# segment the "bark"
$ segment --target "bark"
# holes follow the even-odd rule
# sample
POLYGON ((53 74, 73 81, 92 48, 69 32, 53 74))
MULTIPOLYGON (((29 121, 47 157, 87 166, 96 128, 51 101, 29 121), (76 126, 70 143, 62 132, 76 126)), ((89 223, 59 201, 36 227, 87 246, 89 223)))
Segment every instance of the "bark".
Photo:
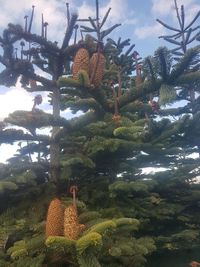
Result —
MULTIPOLYGON (((56 184, 57 184, 60 176, 60 146, 58 140, 55 138, 60 128, 58 127, 53 127, 52 131, 50 149, 50 173, 51 181, 52 181, 56 184)), ((54 88, 53 91, 52 99, 53 109, 53 115, 55 119, 59 118, 60 116, 60 93, 59 88, 54 88)))

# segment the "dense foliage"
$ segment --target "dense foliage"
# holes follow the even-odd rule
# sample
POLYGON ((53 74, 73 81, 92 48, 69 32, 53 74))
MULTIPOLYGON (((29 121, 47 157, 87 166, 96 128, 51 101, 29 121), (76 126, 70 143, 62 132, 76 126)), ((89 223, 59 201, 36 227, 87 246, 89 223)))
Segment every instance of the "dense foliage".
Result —
MULTIPOLYGON (((153 55, 142 60, 128 40, 120 40, 105 39, 119 24, 103 30, 110 12, 110 8, 101 22, 99 16, 98 0, 96 3, 96 18, 88 18, 87 25, 74 14, 68 14, 68 24, 62 45, 48 41, 45 23, 42 24, 42 36, 31 33, 32 17, 29 26, 26 24, 24 29, 18 25, 9 24, 0 40, 3 50, 0 61, 5 68, 0 74, 0 84, 11 87, 19 80, 27 92, 48 92, 53 109, 52 115, 36 108, 42 100, 40 95, 36 95, 33 108, 28 111, 14 111, 0 126, 0 143, 12 143, 20 140, 18 153, 5 164, 0 164, 0 266, 68 266, 95 267, 100 266, 123 267, 145 267, 149 255, 192 250, 198 250, 200 246, 200 214, 200 184, 196 182, 199 172, 199 157, 190 157, 194 153, 199 154, 200 108, 199 85, 200 81, 199 60, 200 50, 198 33, 193 39, 189 39, 192 32, 191 27, 199 18, 199 12, 189 27, 182 27, 178 36, 189 35, 186 44, 173 42, 173 36, 163 38, 178 46, 178 50, 185 48, 174 59, 174 52, 165 47, 158 48, 153 55), (69 108, 73 114, 83 114, 72 119, 62 118, 59 113, 69 108), (164 172, 145 174, 141 171, 148 167, 165 168, 164 172), (78 186, 78 201, 74 196, 73 203, 78 209, 69 208, 72 202, 71 187, 78 186), (51 136, 38 134, 38 128, 52 126, 51 136), (77 34, 80 23, 83 38, 77 43, 77 34), (20 59, 14 52, 16 46, 22 46, 20 59), (195 46, 187 47, 189 41, 196 41, 195 46), (64 219, 64 231, 59 232, 64 219), (38 75, 38 69, 43 71, 44 76, 38 75), (10 125, 22 127, 16 129, 10 125), (74 37, 74 45, 70 42, 74 37), (45 226, 48 231, 45 236, 45 226), (59 233, 54 235, 48 233, 59 233)), ((182 19, 185 13, 182 6, 182 19)), ((165 26, 170 27, 159 20, 165 26)))

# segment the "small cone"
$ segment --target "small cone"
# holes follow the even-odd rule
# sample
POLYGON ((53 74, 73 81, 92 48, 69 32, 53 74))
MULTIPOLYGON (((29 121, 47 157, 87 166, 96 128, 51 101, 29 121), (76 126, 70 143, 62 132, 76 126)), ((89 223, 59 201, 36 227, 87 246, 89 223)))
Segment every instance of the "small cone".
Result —
POLYGON ((200 266, 200 263, 195 261, 191 261, 193 262, 190 262, 189 266, 193 267, 197 267, 200 266))
POLYGON ((85 72, 89 73, 89 55, 88 51, 84 48, 80 48, 77 52, 74 58, 74 62, 72 68, 72 72, 74 80, 75 79, 77 79, 79 71, 82 70, 87 71, 85 72))
POLYGON ((79 236, 85 227, 84 225, 80 225, 78 221, 78 217, 76 207, 72 204, 65 209, 64 216, 64 236, 71 240, 75 240, 78 239, 79 236))
POLYGON ((136 74, 135 83, 137 88, 141 85, 142 81, 141 71, 141 67, 142 66, 138 65, 136 67, 136 74))
POLYGON ((104 73, 105 66, 106 62, 106 60, 103 54, 101 53, 100 52, 98 57, 98 53, 94 53, 90 60, 90 82, 95 86, 99 86, 101 84, 104 73))
POLYGON ((115 122, 119 122, 121 120, 121 116, 119 115, 114 114, 112 117, 112 120, 115 122))
POLYGON ((63 236, 63 230, 64 214, 64 210, 62 205, 59 199, 56 198, 51 201, 48 209, 46 225, 46 231, 45 235, 47 239, 50 236, 63 236))
POLYGON ((29 80, 30 87, 33 89, 37 87, 37 84, 35 80, 29 80))

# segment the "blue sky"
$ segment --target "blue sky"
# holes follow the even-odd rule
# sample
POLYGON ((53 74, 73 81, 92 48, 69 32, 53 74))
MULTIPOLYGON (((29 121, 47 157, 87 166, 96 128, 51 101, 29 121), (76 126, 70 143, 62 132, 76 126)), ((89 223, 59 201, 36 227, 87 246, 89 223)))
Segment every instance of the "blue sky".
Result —
MULTIPOLYGON (((172 24, 176 23, 176 16, 174 10, 174 0, 99 0, 101 13, 103 15, 109 7, 112 7, 109 24, 118 23, 122 23, 121 27, 113 32, 113 37, 116 38, 119 36, 126 38, 130 38, 136 45, 137 50, 144 56, 151 54, 160 45, 165 44, 157 38, 159 35, 165 33, 165 29, 156 22, 156 17, 168 23, 172 24)), ((21 0, 17 1, 11 0, 0 0, 1 9, 0 20, 0 32, 4 29, 9 22, 24 24, 24 15, 26 14, 30 15, 30 11, 33 3, 36 7, 35 12, 35 19, 33 24, 35 32, 40 32, 41 13, 43 12, 45 18, 49 23, 49 37, 53 40, 62 38, 65 30, 66 16, 65 0, 31 0, 33 1, 21 0)), ((86 18, 94 15, 94 6, 95 0, 68 0, 72 11, 79 13, 79 17, 86 18)), ((179 5, 184 4, 188 14, 187 18, 191 18, 200 8, 200 4, 199 0, 177 0, 179 5)))
MULTIPOLYGON (((155 20, 157 18, 173 26, 177 25, 176 16, 174 6, 174 0, 99 0, 100 6, 100 13, 102 17, 110 6, 112 8, 109 19, 107 23, 107 27, 116 23, 122 23, 122 26, 118 28, 112 33, 111 37, 116 40, 120 37, 123 39, 130 38, 132 43, 136 45, 135 48, 139 53, 143 57, 150 55, 160 46, 169 45, 157 37, 167 33, 165 29, 155 20)), ((0 0, 1 11, 0 14, 0 35, 9 22, 24 25, 24 15, 30 15, 31 11, 31 6, 35 4, 35 17, 33 23, 33 28, 32 32, 41 34, 41 13, 44 13, 44 19, 49 23, 48 32, 49 39, 53 41, 62 41, 65 32, 66 24, 66 0, 32 0, 34 1, 20 0, 16 1, 12 0, 0 0)), ((0 86, 0 121, 15 110, 31 110, 33 102, 34 94, 30 94, 20 87, 20 83, 17 83, 16 87, 8 88, 0 86)), ((85 18, 96 15, 94 7, 95 0, 68 0, 72 11, 78 13, 80 18, 85 18)), ((179 6, 184 3, 186 11, 186 24, 200 9, 200 0, 177 0, 179 6)), ((0 146, 0 162, 13 152, 6 147, 0 146)), ((48 107, 48 99, 47 94, 43 94, 44 100, 40 108, 51 112, 48 107)))

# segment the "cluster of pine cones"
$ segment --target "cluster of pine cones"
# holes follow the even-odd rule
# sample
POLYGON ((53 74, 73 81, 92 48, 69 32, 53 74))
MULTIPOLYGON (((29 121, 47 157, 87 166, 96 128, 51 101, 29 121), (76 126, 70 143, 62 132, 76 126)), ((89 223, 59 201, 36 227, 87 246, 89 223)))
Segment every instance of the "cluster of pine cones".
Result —
POLYGON ((104 56, 101 52, 97 52, 93 54, 91 58, 90 57, 89 52, 84 48, 79 48, 75 55, 73 64, 72 69, 73 78, 77 80, 78 73, 81 71, 85 71, 87 74, 90 80, 90 84, 93 86, 97 87, 101 84, 104 73, 105 66, 106 62, 106 60, 104 56))
POLYGON ((58 198, 56 198, 51 201, 48 209, 46 225, 46 230, 45 235, 47 239, 50 236, 64 236, 69 239, 72 240, 77 240, 80 235, 85 228, 85 225, 79 224, 78 219, 77 211, 75 206, 72 204, 65 208, 63 206, 61 202, 58 198))

